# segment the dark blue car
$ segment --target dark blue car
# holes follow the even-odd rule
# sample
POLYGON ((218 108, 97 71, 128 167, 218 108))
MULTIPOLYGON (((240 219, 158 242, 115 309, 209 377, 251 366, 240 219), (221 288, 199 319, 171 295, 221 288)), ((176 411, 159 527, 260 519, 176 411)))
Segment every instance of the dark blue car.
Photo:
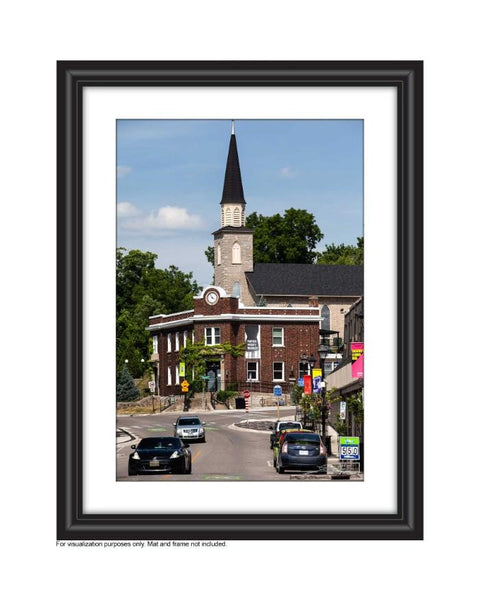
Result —
POLYGON ((286 470, 307 470, 318 471, 322 473, 327 473, 327 450, 319 435, 312 432, 288 432, 281 441, 276 458, 276 468, 279 473, 283 473, 286 470))

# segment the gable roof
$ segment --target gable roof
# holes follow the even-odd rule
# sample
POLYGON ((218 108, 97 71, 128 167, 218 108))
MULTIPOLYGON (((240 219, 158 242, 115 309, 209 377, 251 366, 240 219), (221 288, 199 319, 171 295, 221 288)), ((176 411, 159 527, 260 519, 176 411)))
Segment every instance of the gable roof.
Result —
POLYGON ((363 296, 363 266, 335 265, 294 264, 284 263, 280 264, 264 263, 256 263, 252 272, 246 272, 246 278, 257 296, 279 295, 284 296, 363 296))

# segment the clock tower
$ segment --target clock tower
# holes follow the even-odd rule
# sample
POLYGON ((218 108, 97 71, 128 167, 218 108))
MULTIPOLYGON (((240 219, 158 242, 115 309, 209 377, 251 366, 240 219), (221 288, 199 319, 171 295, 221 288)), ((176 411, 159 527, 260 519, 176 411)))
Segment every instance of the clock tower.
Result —
POLYGON ((232 129, 227 160, 222 198, 220 203, 221 209, 221 228, 214 233, 214 277, 215 285, 224 289, 230 295, 237 296, 244 305, 250 306, 255 304, 246 280, 245 273, 253 270, 253 230, 245 227, 245 202, 236 140, 234 122, 232 122, 232 129))

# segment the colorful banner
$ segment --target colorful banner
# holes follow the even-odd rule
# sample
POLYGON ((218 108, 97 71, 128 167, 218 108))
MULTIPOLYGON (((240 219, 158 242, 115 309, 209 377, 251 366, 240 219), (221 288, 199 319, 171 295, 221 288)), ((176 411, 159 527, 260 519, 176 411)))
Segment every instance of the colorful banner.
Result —
POLYGON ((304 393, 307 394, 311 395, 312 393, 312 376, 310 375, 304 375, 303 380, 304 378, 304 393))
POLYGON ((352 364, 352 378, 364 378, 364 358, 363 354, 353 363, 352 364))
POLYGON ((322 388, 321 384, 322 380, 322 370, 320 369, 313 369, 312 372, 313 383, 312 381, 313 388, 313 393, 316 394, 321 394, 322 388))
POLYGON ((352 369, 351 373, 352 377, 356 379, 364 377, 364 342, 351 342, 352 369))

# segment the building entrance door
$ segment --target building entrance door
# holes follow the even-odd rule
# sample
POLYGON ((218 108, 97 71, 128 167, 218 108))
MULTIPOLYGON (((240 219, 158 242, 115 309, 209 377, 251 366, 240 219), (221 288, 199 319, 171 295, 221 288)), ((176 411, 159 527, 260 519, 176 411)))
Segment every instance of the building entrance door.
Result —
POLYGON ((206 374, 208 378, 207 383, 207 391, 214 392, 221 389, 220 374, 220 361, 209 361, 206 365, 206 374))

